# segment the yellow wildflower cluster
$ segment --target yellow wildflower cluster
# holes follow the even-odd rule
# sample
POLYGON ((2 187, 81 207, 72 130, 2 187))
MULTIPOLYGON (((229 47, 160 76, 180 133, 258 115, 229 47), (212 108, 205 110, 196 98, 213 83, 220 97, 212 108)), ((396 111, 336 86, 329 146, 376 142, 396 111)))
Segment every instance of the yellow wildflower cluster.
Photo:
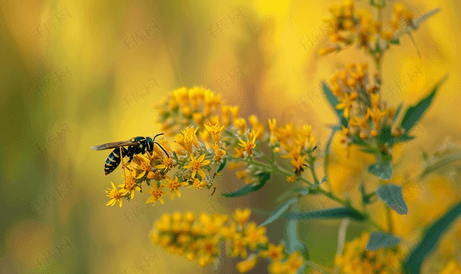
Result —
POLYGON ((354 5, 354 1, 350 0, 345 0, 341 5, 333 4, 328 8, 332 16, 324 19, 329 27, 329 41, 335 44, 319 50, 319 55, 325 55, 341 49, 341 45, 347 46, 355 42, 359 47, 364 48, 371 53, 376 53, 388 48, 390 44, 398 39, 400 35, 416 28, 414 24, 414 14, 404 6, 398 3, 394 4, 393 16, 387 28, 383 28, 382 21, 374 19, 369 10, 355 10, 354 5))
POLYGON ((157 201, 164 203, 162 196, 169 194, 163 190, 168 190, 172 201, 176 193, 179 198, 181 195, 180 188, 187 186, 196 189, 206 188, 209 189, 213 187, 212 179, 216 176, 216 172, 212 173, 212 166, 215 166, 215 171, 219 162, 215 161, 210 165, 213 154, 205 148, 204 144, 199 141, 196 135, 197 130, 192 127, 188 127, 175 137, 175 141, 180 146, 173 152, 166 138, 162 137, 157 143, 163 147, 165 152, 155 144, 153 153, 148 153, 135 155, 130 163, 122 167, 124 170, 124 184, 119 185, 119 191, 113 184, 113 188, 106 191, 107 196, 111 199, 107 205, 112 206, 118 201, 121 207, 123 198, 130 199, 134 198, 135 191, 142 191, 142 183, 145 182, 151 187, 146 191, 152 195, 146 202, 155 205, 157 201), (171 170, 174 174, 170 176, 168 174, 171 170))
POLYGON ((289 255, 285 253, 283 245, 276 246, 268 242, 266 235, 266 228, 257 226, 255 222, 249 222, 251 211, 248 209, 243 210, 237 209, 234 214, 232 221, 228 215, 216 214, 211 215, 203 213, 196 218, 194 214, 190 212, 183 214, 177 212, 170 215, 166 214, 162 215, 161 219, 155 223, 154 230, 151 234, 151 239, 154 244, 159 245, 171 253, 185 256, 189 261, 193 261, 197 259, 198 264, 203 267, 215 263, 220 254, 219 244, 225 241, 227 254, 233 257, 239 256, 246 260, 238 263, 237 268, 240 273, 245 273, 254 268, 260 258, 266 258, 272 261, 269 267, 269 273, 296 273, 297 270, 304 266, 304 260, 298 252, 294 252, 289 255), (257 253, 248 256, 248 249, 257 253))
POLYGON ((285 154, 282 158, 288 158, 293 169, 293 174, 287 174, 289 183, 295 181, 305 168, 309 155, 315 148, 316 140, 311 134, 311 125, 305 125, 300 129, 296 129, 292 123, 277 127, 276 119, 270 119, 267 128, 260 122, 257 116, 253 115, 246 119, 239 116, 239 106, 230 106, 222 104, 221 97, 208 89, 195 87, 188 89, 184 87, 176 90, 169 94, 168 99, 159 104, 157 108, 160 112, 160 120, 163 130, 171 134, 177 134, 175 142, 180 145, 190 154, 193 146, 203 142, 203 152, 206 156, 213 155, 214 162, 223 162, 224 157, 230 161, 229 168, 236 169, 245 166, 243 170, 236 171, 237 177, 244 180, 248 184, 256 181, 255 175, 261 170, 261 166, 254 163, 253 158, 264 157, 267 161, 269 156, 263 155, 258 145, 266 145, 272 149, 273 156, 283 150, 285 154), (190 125, 197 125, 196 132, 198 139, 195 134, 193 139, 189 140, 179 132, 180 125, 190 125))
POLYGON ((397 126, 393 126, 393 120, 396 109, 387 107, 385 102, 380 102, 380 87, 376 83, 376 78, 373 82, 367 72, 367 64, 348 64, 343 70, 336 73, 330 80, 331 91, 339 102, 335 108, 343 111, 343 115, 348 121, 348 127, 343 127, 342 134, 344 137, 343 142, 350 143, 354 137, 365 140, 371 137, 377 137, 385 126, 392 128, 392 135, 397 138, 403 134, 403 129, 397 126))
POLYGON ((346 243, 344 253, 335 257, 335 265, 340 268, 340 273, 348 274, 363 273, 378 273, 382 274, 389 273, 402 273, 401 268, 401 264, 404 253, 397 247, 392 249, 386 248, 380 249, 376 251, 367 251, 366 246, 370 236, 368 232, 364 232, 360 238, 356 238, 351 242, 346 243))

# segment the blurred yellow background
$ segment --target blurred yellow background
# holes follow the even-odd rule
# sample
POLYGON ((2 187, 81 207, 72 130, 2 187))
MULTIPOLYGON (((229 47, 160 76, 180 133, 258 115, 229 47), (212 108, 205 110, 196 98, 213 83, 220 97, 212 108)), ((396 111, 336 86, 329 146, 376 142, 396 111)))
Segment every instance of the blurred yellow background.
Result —
MULTIPOLYGON (((214 273, 213 267, 202 269, 182 257, 172 256, 150 242, 149 233, 155 220, 164 212, 183 211, 231 213, 236 207, 275 209, 274 200, 281 187, 275 181, 260 191, 238 199, 226 199, 218 195, 237 186, 234 174, 228 173, 212 198, 207 191, 185 191, 180 199, 153 207, 143 205, 144 199, 137 199, 121 208, 104 206, 108 200, 103 192, 112 182, 121 183, 120 169, 105 178, 102 166, 108 153, 91 151, 89 147, 102 143, 155 134, 160 130, 153 105, 170 91, 181 86, 205 85, 220 93, 228 105, 240 105, 242 117, 256 114, 263 121, 273 117, 280 121, 311 123, 321 145, 328 136, 327 124, 335 123, 334 113, 321 93, 320 82, 350 62, 370 62, 363 53, 353 48, 320 58, 317 50, 328 43, 327 30, 322 18, 328 14, 328 6, 336 1, 122 1, 2 1, 0 23, 1 133, 0 162, 2 173, 1 196, 0 273, 180 273, 214 273), (232 77, 229 71, 243 70, 244 76, 232 77)), ((459 65, 461 4, 455 1, 415 1, 402 1, 418 16, 440 6, 441 12, 426 22, 414 35, 424 58, 419 58, 409 38, 403 38, 400 46, 393 46, 383 60, 384 97, 395 106, 402 100, 408 105, 416 102, 447 72, 449 78, 437 95, 432 106, 414 132, 418 139, 408 144, 405 159, 420 158, 420 148, 430 150, 448 136, 460 139, 461 81, 459 65), (408 81, 409 71, 419 71, 408 81)), ((332 267, 339 221, 304 223, 301 230, 314 261, 332 267)), ((277 244, 283 236, 283 227, 274 224, 268 226, 268 237, 277 244)), ((235 260, 227 260, 219 266, 218 273, 235 273, 235 260)), ((368 8, 368 1, 356 2, 357 8, 368 8)), ((265 217, 254 215, 253 219, 260 223, 265 217)), ((353 229, 348 239, 358 235, 353 229)), ((257 269, 264 272, 266 265, 260 265, 257 269)), ((391 6, 384 15, 391 16, 391 6)))

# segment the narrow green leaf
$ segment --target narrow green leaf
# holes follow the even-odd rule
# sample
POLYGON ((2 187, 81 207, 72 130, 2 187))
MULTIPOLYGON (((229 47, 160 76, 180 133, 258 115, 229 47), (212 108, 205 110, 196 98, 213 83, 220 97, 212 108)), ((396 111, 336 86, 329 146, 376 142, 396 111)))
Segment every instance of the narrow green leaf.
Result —
MULTIPOLYGON (((343 117, 343 113, 342 110, 340 110, 336 109, 336 105, 339 103, 336 97, 329 88, 324 81, 323 83, 322 81, 322 86, 324 93, 327 98, 327 99, 335 112, 340 120, 342 125, 344 125, 343 117)), ((347 120, 344 119, 346 124, 347 127, 347 120)))
POLYGON ((302 188, 298 188, 291 190, 287 191, 283 193, 278 197, 276 198, 276 202, 279 203, 284 200, 292 194, 294 194, 298 193, 302 195, 307 195, 309 192, 309 187, 304 187, 302 188))
POLYGON ((348 218, 353 219, 357 221, 362 221, 366 220, 366 216, 365 216, 359 212, 348 207, 341 207, 337 208, 333 208, 315 211, 307 212, 296 212, 286 213, 282 215, 282 217, 290 220, 321 219, 335 219, 348 218))
POLYGON ((267 220, 260 224, 260 226, 264 226, 271 223, 277 219, 293 204, 297 202, 298 198, 297 199, 296 197, 289 200, 278 207, 274 210, 267 220))
POLYGON ((388 184, 383 186, 376 190, 376 193, 381 200, 385 202, 388 206, 390 208, 397 212, 399 214, 407 214, 408 210, 406 203, 403 197, 402 190, 403 189, 399 186, 391 184, 388 184))
POLYGON ((403 104, 401 103, 397 108, 394 114, 393 118, 393 122, 395 122, 395 121, 398 117, 402 109, 403 104))
POLYGON ((405 273, 409 273, 413 274, 420 273, 421 265, 427 256, 433 251, 437 244, 440 238, 449 227, 461 214, 461 202, 460 202, 449 210, 448 212, 427 229, 421 241, 412 251, 407 257, 404 262, 403 266, 405 273))
POLYGON ((381 232, 373 232, 371 235, 366 247, 366 250, 371 251, 375 251, 382 248, 391 247, 397 245, 400 241, 400 239, 390 234, 385 233, 381 232))
POLYGON ((415 105, 408 108, 401 122, 401 127, 406 130, 404 132, 408 133, 412 127, 416 124, 430 105, 438 89, 448 76, 444 76, 435 86, 429 94, 415 105))
POLYGON ((440 8, 439 8, 432 10, 423 15, 415 20, 414 20, 413 24, 414 22, 415 29, 416 29, 426 20, 440 11, 440 8))
POLYGON ((256 191, 263 187, 270 178, 270 173, 264 172, 259 174, 258 175, 259 179, 259 183, 250 184, 246 185, 243 187, 234 192, 221 194, 224 196, 230 198, 238 197, 246 195, 250 193, 251 192, 256 191))
POLYGON ((389 157, 385 156, 382 156, 380 162, 373 164, 369 166, 368 171, 373 174, 379 178, 384 180, 388 180, 391 178, 392 174, 392 168, 391 163, 389 157))
POLYGON ((393 44, 400 45, 400 42, 398 38, 396 39, 394 39, 390 40, 390 43, 393 44))
POLYGON ((391 127, 389 126, 383 126, 381 130, 379 135, 378 140, 380 144, 381 145, 386 143, 394 139, 391 132, 391 127))
POLYGON ((219 166, 216 172, 218 172, 222 171, 225 167, 227 162, 227 158, 224 158, 222 162, 219 166))

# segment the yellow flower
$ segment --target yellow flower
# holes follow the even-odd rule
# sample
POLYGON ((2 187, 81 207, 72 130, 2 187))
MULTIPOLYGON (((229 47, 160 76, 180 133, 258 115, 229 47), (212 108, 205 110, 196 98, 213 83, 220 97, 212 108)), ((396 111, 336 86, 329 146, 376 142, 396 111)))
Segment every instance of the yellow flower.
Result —
POLYGON ((248 156, 252 154, 252 150, 256 147, 255 141, 256 139, 256 135, 253 135, 253 138, 250 137, 247 142, 242 141, 244 140, 239 139, 239 146, 243 148, 243 150, 247 153, 247 157, 248 156))
POLYGON ((154 186, 153 185, 152 190, 148 191, 152 196, 146 201, 146 204, 153 203, 153 206, 156 206, 155 205, 158 200, 163 204, 164 204, 164 200, 163 200, 162 196, 167 195, 167 193, 163 191, 162 192, 163 185, 158 186, 160 187, 154 186))
POLYGON ((244 118, 238 118, 234 120, 234 124, 237 129, 239 130, 239 134, 244 134, 246 130, 247 126, 246 121, 244 118))
POLYGON ((285 247, 281 244, 277 246, 271 243, 269 243, 269 247, 268 250, 262 251, 260 252, 260 256, 264 258, 268 257, 274 261, 280 261, 284 256, 283 252, 284 248, 285 247))
POLYGON ((139 175, 136 178, 136 170, 132 169, 133 170, 127 169, 129 170, 129 172, 124 181, 124 184, 121 184, 117 187, 120 187, 124 189, 128 192, 131 193, 131 199, 135 198, 134 197, 135 190, 140 191, 141 191, 141 189, 137 184, 135 180, 138 179, 142 178, 144 176, 139 175))
POLYGON ((220 134, 221 132, 224 128, 224 126, 221 126, 221 127, 217 124, 213 125, 212 126, 210 122, 209 125, 204 124, 206 129, 212 136, 212 138, 215 143, 219 143, 220 134))
POLYGON ((113 188, 111 189, 106 190, 106 194, 111 200, 105 205, 108 206, 113 206, 118 200, 120 208, 122 205, 122 201, 121 199, 128 193, 127 190, 123 189, 117 190, 117 189, 113 182, 111 182, 113 188))
POLYGON ((214 160, 216 161, 220 161, 223 156, 226 155, 226 151, 220 148, 218 143, 215 143, 211 145, 214 151, 215 155, 214 160))
POLYGON ((239 273, 245 273, 251 270, 256 266, 257 262, 257 257, 253 256, 244 261, 238 263, 237 265, 237 269, 239 273))
POLYGON ((306 166, 305 161, 306 156, 301 156, 294 159, 292 159, 291 162, 290 162, 293 167, 293 170, 297 176, 299 176, 306 166))
POLYGON ((170 197, 172 201, 174 198, 174 191, 176 191, 177 196, 180 197, 181 197, 181 193, 180 192, 179 187, 189 185, 189 183, 187 182, 179 182, 177 176, 175 176, 175 180, 170 179, 172 178, 167 178, 167 180, 166 187, 170 189, 171 190, 170 197))
POLYGON ((355 273, 401 273, 401 262, 403 258, 403 255, 399 248, 395 249, 384 248, 373 252, 371 251, 366 251, 366 246, 370 235, 368 232, 364 232, 360 238, 356 238, 351 242, 346 243, 344 250, 344 254, 338 255, 335 258, 335 265, 340 269, 340 273, 350 274, 355 273))
POLYGON ((255 250, 258 244, 266 244, 268 240, 268 239, 265 235, 266 231, 266 227, 260 227, 258 228, 255 222, 251 222, 245 230, 245 243, 247 243, 251 250, 255 250))
POLYGON ((176 135, 175 142, 182 146, 189 154, 192 154, 192 144, 196 145, 197 147, 198 143, 198 140, 196 135, 198 128, 194 130, 193 126, 191 126, 182 131, 182 133, 176 135))
POLYGON ((153 156, 148 152, 143 155, 135 155, 133 159, 135 166, 134 168, 139 171, 141 171, 140 177, 139 178, 143 177, 145 174, 152 171, 152 167, 151 162, 152 164, 153 156))
POLYGON ((238 118, 239 106, 235 106, 233 107, 229 107, 229 111, 231 112, 232 118, 235 124, 235 120, 238 118))
POLYGON ((246 243, 241 234, 236 234, 233 239, 232 244, 232 250, 231 255, 234 257, 240 256, 242 258, 246 258, 247 256, 246 243))
POLYGON ((297 176, 287 176, 287 182, 290 183, 295 182, 293 181, 297 180, 297 176))
POLYGON ((219 234, 224 238, 228 240, 230 240, 234 238, 237 233, 237 226, 235 222, 232 222, 230 226, 226 227, 222 227, 219 234))
POLYGON ((205 154, 201 155, 197 160, 193 154, 190 155, 191 159, 191 163, 188 165, 183 167, 186 169, 192 168, 192 173, 191 177, 194 178, 195 178, 197 172, 203 179, 206 175, 202 169, 200 168, 207 165, 211 163, 210 162, 209 160, 204 160, 205 158, 205 154))
POLYGON ((268 269, 269 273, 274 274, 283 274, 287 273, 288 267, 287 263, 283 263, 279 261, 276 261, 270 264, 268 269))
POLYGON ((350 114, 350 111, 352 107, 352 103, 357 99, 358 95, 358 93, 356 92, 352 92, 350 95, 346 93, 342 94, 344 95, 344 98, 340 99, 341 102, 337 104, 335 108, 339 110, 343 109, 344 110, 344 114, 343 114, 346 119, 348 119, 350 114))
POLYGON ((251 213, 251 209, 247 208, 243 210, 237 208, 234 213, 233 217, 237 223, 238 223, 242 226, 240 227, 245 227, 246 222, 248 221, 251 213))
POLYGON ((173 159, 168 157, 164 157, 162 161, 162 164, 158 165, 155 166, 156 169, 165 169, 172 168, 173 166, 173 159))
POLYGON ((192 185, 189 187, 193 187, 195 189, 200 189, 206 186, 208 184, 205 182, 203 182, 196 178, 193 181, 192 185))
POLYGON ((304 260, 299 251, 296 251, 289 255, 289 256, 286 262, 287 266, 288 266, 287 269, 288 273, 292 273, 295 274, 304 264, 304 260))

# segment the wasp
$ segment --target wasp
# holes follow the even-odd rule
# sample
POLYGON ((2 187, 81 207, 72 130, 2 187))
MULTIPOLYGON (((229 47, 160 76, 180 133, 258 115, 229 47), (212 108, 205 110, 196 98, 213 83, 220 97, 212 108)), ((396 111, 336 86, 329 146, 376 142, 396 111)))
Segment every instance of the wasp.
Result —
POLYGON ((123 157, 128 157, 128 161, 127 164, 130 163, 134 156, 138 154, 144 154, 148 152, 152 154, 154 149, 154 145, 158 145, 168 157, 170 157, 167 151, 159 143, 155 141, 156 137, 165 134, 160 132, 159 134, 155 135, 153 139, 150 137, 144 137, 140 136, 131 138, 130 140, 115 142, 107 143, 91 147, 91 149, 96 150, 100 150, 113 149, 106 159, 105 164, 105 175, 107 175, 114 171, 119 165, 123 157))

